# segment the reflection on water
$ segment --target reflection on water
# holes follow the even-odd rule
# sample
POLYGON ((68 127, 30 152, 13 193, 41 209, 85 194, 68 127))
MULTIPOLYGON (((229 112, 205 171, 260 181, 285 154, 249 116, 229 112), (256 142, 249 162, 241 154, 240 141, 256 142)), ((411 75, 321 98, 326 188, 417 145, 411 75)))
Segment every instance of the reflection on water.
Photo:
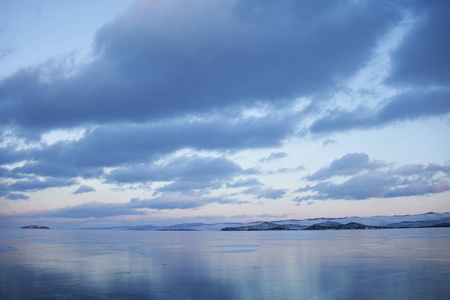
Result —
POLYGON ((230 299, 450 299, 450 229, 446 228, 430 229, 369 230, 363 231, 313 231, 243 232, 151 232, 129 231, 72 231, 0 230, 0 294, 2 299, 230 299))

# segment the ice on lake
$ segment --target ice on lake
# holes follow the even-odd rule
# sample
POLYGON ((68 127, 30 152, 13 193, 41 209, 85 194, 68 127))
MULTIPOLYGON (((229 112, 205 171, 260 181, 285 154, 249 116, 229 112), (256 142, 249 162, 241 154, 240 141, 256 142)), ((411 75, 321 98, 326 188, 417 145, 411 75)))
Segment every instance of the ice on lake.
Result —
POLYGON ((43 233, 35 230, 0 230, 0 299, 311 299, 450 299, 450 228, 425 228, 417 229, 329 231, 207 232, 111 231, 52 230, 43 233))

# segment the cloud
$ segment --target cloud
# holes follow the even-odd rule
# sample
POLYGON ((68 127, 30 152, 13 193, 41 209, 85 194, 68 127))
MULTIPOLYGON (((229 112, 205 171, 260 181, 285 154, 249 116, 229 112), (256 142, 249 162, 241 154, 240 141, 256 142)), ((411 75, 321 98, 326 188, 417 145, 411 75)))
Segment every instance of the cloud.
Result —
POLYGON ((240 192, 240 194, 253 195, 257 199, 273 199, 273 200, 281 198, 287 193, 287 189, 276 189, 269 187, 264 187, 264 184, 260 183, 259 184, 249 185, 247 186, 249 187, 240 192))
POLYGON ((350 76, 366 62, 378 40, 401 16, 400 10, 390 8, 375 1, 356 6, 352 1, 338 3, 330 2, 325 5, 294 1, 286 1, 276 5, 251 1, 238 1, 226 4, 221 1, 202 1, 188 6, 185 1, 169 1, 169 4, 148 5, 139 3, 118 19, 105 25, 98 31, 95 42, 97 57, 74 75, 42 80, 42 68, 24 69, 1 81, 0 86, 1 104, 0 123, 40 133, 55 128, 66 128, 87 124, 102 124, 116 122, 139 122, 164 119, 192 113, 198 114, 239 106, 248 106, 257 102, 278 103, 319 92, 338 83, 342 79, 350 76))
POLYGON ((67 178, 46 178, 43 180, 35 178, 29 177, 18 177, 10 176, 10 178, 20 179, 19 180, 0 182, 0 197, 4 197, 9 200, 28 200, 30 197, 18 192, 35 192, 43 190, 50 188, 57 188, 71 186, 77 183, 77 181, 73 179, 67 178))
POLYGON ((256 198, 259 199, 265 198, 267 199, 271 199, 275 200, 281 198, 286 194, 286 190, 284 189, 275 189, 270 188, 263 190, 260 192, 256 198))
POLYGON ((57 178, 48 178, 44 180, 36 179, 28 179, 16 181, 12 183, 5 184, 2 189, 3 190, 9 192, 33 192, 43 190, 48 188, 63 187, 71 186, 77 183, 75 179, 57 178))
MULTIPOLYGON (((272 114, 266 116, 230 119, 220 116, 197 120, 175 120, 164 122, 137 124, 111 124, 97 127, 85 133, 82 138, 72 141, 62 141, 49 145, 43 144, 40 148, 29 150, 28 156, 36 161, 15 169, 14 173, 33 174, 44 176, 77 176, 88 177, 101 175, 102 171, 97 168, 119 166, 125 164, 131 164, 155 159, 178 150, 187 148, 207 150, 216 150, 243 149, 274 146, 279 146, 284 138, 293 132, 293 123, 296 115, 289 116, 272 114)), ((8 162, 13 162, 15 157, 12 153, 8 162)), ((22 160, 23 156, 19 155, 16 160, 22 160)))
POLYGON ((212 203, 225 204, 229 204, 244 203, 229 199, 217 197, 189 197, 178 195, 173 196, 157 197, 158 198, 140 200, 135 198, 130 201, 130 205, 136 208, 145 208, 161 210, 182 209, 191 209, 196 208, 207 205, 212 203))
POLYGON ((323 147, 327 146, 331 144, 335 144, 336 142, 337 141, 330 139, 328 139, 323 142, 323 147))
POLYGON ((288 156, 288 154, 283 152, 279 152, 275 153, 271 153, 268 157, 261 158, 259 161, 260 163, 265 162, 267 162, 283 158, 288 156))
POLYGON ((260 194, 262 189, 261 188, 260 186, 252 186, 246 189, 241 192, 243 194, 252 195, 256 195, 260 194))
POLYGON ((446 175, 450 175, 450 165, 444 165, 430 164, 426 166, 421 164, 408 164, 410 165, 405 165, 390 171, 390 174, 395 175, 405 176, 418 175, 428 178, 432 178, 437 173, 442 173, 446 175))
POLYGON ((287 217, 289 215, 285 214, 278 215, 268 214, 263 214, 259 215, 256 215, 256 217, 266 219, 283 219, 287 217))
POLYGON ((376 197, 380 198, 384 196, 384 192, 393 184, 390 178, 387 178, 381 175, 375 174, 364 174, 355 176, 340 184, 330 183, 332 182, 321 182, 313 186, 308 186, 303 189, 298 190, 301 191, 313 191, 317 193, 316 195, 306 197, 301 200, 307 200, 311 199, 318 200, 334 199, 357 200, 368 199, 366 198, 376 197))
MULTIPOLYGON (((250 0, 220 1, 167 0, 158 2, 137 1, 125 14, 99 28, 93 43, 95 54, 91 60, 75 67, 70 74, 50 61, 23 69, 0 80, 0 176, 5 179, 0 186, 0 196, 12 199, 49 188, 79 185, 77 179, 95 179, 118 186, 144 184, 153 188, 155 198, 146 203, 152 207, 201 206, 205 203, 222 203, 208 194, 220 188, 242 188, 261 199, 278 199, 288 192, 283 189, 263 189, 258 179, 237 179, 242 176, 263 174, 259 169, 242 167, 226 157, 231 153, 256 149, 277 149, 295 139, 305 137, 302 133, 323 134, 356 129, 367 129, 416 119, 447 116, 450 111, 448 73, 445 63, 448 51, 447 18, 448 5, 440 2, 402 1, 390 6, 378 1, 328 1, 325 5, 319 2, 288 0, 275 2, 250 0), (410 29, 389 54, 392 71, 382 83, 397 90, 391 98, 376 100, 375 108, 364 104, 364 99, 335 101, 336 95, 346 88, 347 82, 367 66, 381 43, 406 19, 405 14, 411 18, 410 29), (75 139, 58 139, 50 143, 45 137, 54 133, 79 130, 83 133, 75 139), (181 194, 187 201, 167 200, 161 198, 181 194), (178 153, 191 153, 180 158, 178 153)), ((430 170, 408 175, 398 173, 406 170, 383 170, 386 166, 362 153, 350 153, 304 179, 318 182, 309 189, 319 197, 326 195, 362 198, 384 192, 397 190, 398 194, 442 190, 444 185, 424 174, 438 174, 430 170), (355 182, 368 180, 371 175, 376 185, 358 195, 349 190, 355 182), (397 185, 385 185, 377 173, 389 176, 397 185), (336 180, 336 176, 346 176, 347 184, 323 181, 336 180), (405 181, 418 182, 414 176, 421 178, 425 185, 410 186, 405 181)), ((141 214, 140 210, 130 204, 105 206, 105 214, 141 214)), ((87 215, 101 203, 53 211, 62 215, 87 215)), ((273 152, 258 162, 264 163, 287 157, 286 152, 273 152)), ((296 168, 281 168, 268 174, 303 171, 303 165, 296 168)), ((88 192, 90 188, 81 186, 74 193, 88 192)))
POLYGON ((370 198, 388 198, 412 196, 422 196, 430 194, 441 193, 450 190, 450 186, 448 180, 438 181, 421 182, 421 180, 416 180, 406 184, 399 177, 386 177, 385 174, 362 174, 357 175, 342 183, 338 184, 327 182, 322 182, 315 185, 306 187, 297 191, 302 192, 315 192, 315 194, 299 198, 298 201, 311 200, 331 200, 335 199, 352 200, 362 200, 370 198))
POLYGON ((175 121, 145 124, 123 124, 99 126, 86 132, 80 139, 59 141, 53 144, 42 144, 37 148, 16 151, 11 147, 5 147, 0 159, 9 164, 22 162, 25 158, 30 160, 11 170, 4 168, 0 169, 3 177, 13 179, 27 179, 25 180, 16 180, 9 185, 8 191, 37 191, 48 187, 67 186, 75 184, 76 180, 69 178, 103 178, 109 183, 121 184, 128 183, 139 183, 153 181, 176 181, 160 189, 160 191, 176 191, 209 188, 217 188, 234 175, 256 174, 254 169, 243 170, 236 164, 224 158, 213 159, 203 158, 192 159, 182 158, 162 166, 155 165, 154 161, 178 150, 187 148, 216 150, 229 149, 242 149, 265 146, 276 146, 293 129, 285 117, 270 115, 271 116, 241 118, 238 121, 219 117, 192 121, 175 121), (109 174, 104 173, 104 167, 115 168, 109 174), (44 181, 34 178, 35 176, 44 177, 44 181), (258 134, 261 130, 265 134, 258 134))
POLYGON ((404 187, 395 188, 389 191, 385 194, 385 198, 402 197, 411 196, 424 195, 440 193, 450 190, 450 185, 448 181, 439 181, 441 182, 427 183, 415 182, 408 185, 404 187))
POLYGON ((300 171, 305 169, 305 167, 301 165, 300 166, 293 168, 281 168, 277 170, 268 172, 268 174, 286 174, 288 173, 300 171))
POLYGON ((409 121, 425 118, 444 116, 450 114, 450 73, 447 68, 450 49, 450 38, 447 32, 450 22, 448 16, 450 12, 450 4, 445 1, 415 1, 410 3, 410 10, 413 20, 405 35, 397 47, 390 52, 391 70, 384 82, 387 86, 400 87, 402 91, 381 103, 376 110, 362 105, 352 110, 334 109, 312 123, 309 129, 313 134, 328 133, 358 129, 365 129, 383 126, 397 122, 409 121))
POLYGON ((206 182, 187 180, 185 181, 177 181, 167 184, 162 187, 155 189, 156 193, 171 193, 182 192, 186 195, 192 195, 197 194, 197 195, 209 193, 212 190, 218 189, 222 187, 222 182, 215 180, 211 180, 206 182))
POLYGON ((11 173, 19 176, 36 175, 48 177, 74 177, 81 176, 85 178, 91 177, 89 171, 85 168, 71 168, 69 164, 65 166, 59 162, 51 161, 45 161, 45 157, 42 157, 41 161, 26 162, 23 166, 14 168, 11 173))
POLYGON ((12 48, 0 48, 0 61, 4 59, 9 55, 14 52, 14 49, 12 48))
POLYGON ((164 210, 183 209, 195 209, 212 203, 225 204, 241 204, 246 202, 218 197, 187 197, 180 195, 175 195, 167 197, 159 197, 151 199, 142 199, 134 198, 125 203, 111 203, 95 202, 85 203, 73 206, 43 211, 38 211, 19 213, 8 216, 21 218, 25 217, 44 218, 72 218, 76 219, 87 218, 102 218, 118 216, 135 215, 145 215, 148 213, 144 209, 164 210))
POLYGON ((317 134, 356 129, 364 129, 381 126, 398 121, 413 120, 435 116, 443 116, 450 113, 450 90, 446 89, 434 89, 432 90, 415 90, 398 94, 387 101, 375 112, 364 107, 360 107, 352 111, 335 110, 330 112, 325 116, 313 122, 310 127, 310 131, 317 134))
POLYGON ((233 188, 248 187, 261 186, 262 184, 260 181, 255 178, 248 178, 250 179, 242 180, 244 179, 239 179, 239 180, 233 183, 229 183, 228 182, 227 187, 233 188))
POLYGON ((298 197, 293 201, 298 202, 308 200, 331 200, 335 199, 354 200, 362 200, 370 198, 388 198, 412 196, 421 196, 430 194, 441 193, 450 190, 450 165, 441 165, 431 164, 427 166, 423 165, 406 165, 396 168, 386 168, 387 164, 378 162, 374 165, 369 162, 368 156, 360 154, 348 154, 343 157, 332 162, 329 167, 320 170, 312 175, 307 176, 306 179, 320 181, 314 185, 308 185, 295 191, 302 193, 308 193, 309 195, 298 197), (351 177, 343 182, 336 183, 328 180, 337 175, 346 175, 351 177))
POLYGON ((377 113, 375 117, 375 123, 382 124, 393 121, 406 120, 412 120, 425 117, 444 115, 450 113, 450 105, 449 101, 450 97, 450 90, 446 89, 436 89, 429 91, 417 91, 407 92, 394 97, 391 101, 381 108, 377 113))
POLYGON ((204 193, 210 190, 219 188, 233 177, 244 173, 239 165, 225 158, 202 157, 192 156, 194 157, 183 156, 170 161, 164 164, 141 165, 137 166, 133 165, 115 169, 105 177, 108 182, 112 182, 120 184, 129 183, 171 182, 161 187, 156 189, 156 192, 184 192, 190 194, 194 191, 204 193))
POLYGON ((23 194, 17 193, 8 193, 5 198, 9 200, 28 200, 29 198, 29 197, 23 194))
POLYGON ((304 178, 310 181, 318 180, 322 180, 330 178, 334 176, 345 176, 357 174, 365 170, 373 170, 381 167, 384 165, 378 161, 374 161, 370 162, 368 154, 362 153, 348 153, 341 158, 332 161, 330 165, 317 171, 313 174, 307 176, 304 178))
POLYGON ((92 202, 90 203, 86 203, 73 206, 35 213, 33 216, 36 217, 59 218, 102 218, 115 216, 132 215, 145 215, 146 213, 137 209, 133 206, 130 206, 129 203, 112 203, 92 202))
POLYGON ((223 177, 227 178, 242 170, 237 164, 223 157, 215 158, 213 157, 183 156, 170 161, 161 165, 143 165, 139 167, 134 166, 121 168, 114 170, 106 176, 107 179, 125 183, 132 182, 161 181, 171 181, 176 179, 200 181, 209 180, 219 177, 223 177))
MULTIPOLYGON (((7 146, 0 147, 0 164, 3 165, 21 161, 26 159, 30 159, 31 158, 30 151, 27 150, 17 149, 14 147, 9 145, 7 146)), ((6 140, 5 136, 0 136, 1 140, 6 140)))
POLYGON ((77 188, 78 189, 74 191, 74 194, 78 194, 92 192, 96 191, 95 188, 94 188, 90 186, 85 185, 81 185, 81 186, 77 188))
POLYGON ((450 83, 450 73, 448 69, 448 53, 450 53, 450 38, 447 31, 450 26, 450 21, 448 17, 450 13, 450 3, 447 1, 417 1, 416 4, 418 4, 416 20, 400 44, 392 54, 392 71, 386 82, 394 84, 413 87, 435 85, 448 87, 450 83))

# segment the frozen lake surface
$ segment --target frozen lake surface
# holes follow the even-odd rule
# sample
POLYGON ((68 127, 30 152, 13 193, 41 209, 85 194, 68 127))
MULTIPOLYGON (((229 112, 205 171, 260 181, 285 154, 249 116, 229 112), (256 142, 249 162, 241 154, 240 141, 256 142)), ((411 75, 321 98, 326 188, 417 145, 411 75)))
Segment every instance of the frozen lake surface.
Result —
POLYGON ((112 231, 50 230, 0 230, 0 299, 6 299, 233 299, 450 299, 450 228, 332 231, 200 232, 112 231))

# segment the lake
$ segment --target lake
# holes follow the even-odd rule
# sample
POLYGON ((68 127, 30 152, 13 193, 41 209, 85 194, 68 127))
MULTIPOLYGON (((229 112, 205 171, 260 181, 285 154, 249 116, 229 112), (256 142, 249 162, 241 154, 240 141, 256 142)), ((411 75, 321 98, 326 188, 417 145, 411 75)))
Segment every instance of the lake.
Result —
POLYGON ((193 232, 58 230, 0 230, 0 299, 226 299, 444 299, 450 299, 450 228, 425 228, 419 229, 326 231, 282 231, 236 232, 205 231, 193 232))

